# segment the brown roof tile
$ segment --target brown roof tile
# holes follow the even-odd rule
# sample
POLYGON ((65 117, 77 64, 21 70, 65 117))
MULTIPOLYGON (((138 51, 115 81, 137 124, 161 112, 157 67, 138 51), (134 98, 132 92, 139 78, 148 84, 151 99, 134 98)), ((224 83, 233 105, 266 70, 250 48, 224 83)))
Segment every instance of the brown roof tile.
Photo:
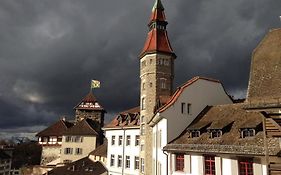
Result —
POLYGON ((107 148, 108 142, 106 141, 101 145, 99 146, 88 155, 100 156, 103 157, 107 157, 107 148))
POLYGON ((108 124, 104 127, 105 129, 108 128, 112 128, 129 127, 134 127, 139 126, 139 121, 140 107, 135 107, 128 110, 124 111, 120 113, 108 124))
POLYGON ((47 128, 43 130, 36 134, 37 137, 50 136, 62 136, 63 132, 67 130, 69 128, 73 126, 73 123, 71 123, 67 121, 63 120, 60 120, 58 121, 47 128))
MULTIPOLYGON (((239 153, 243 152, 243 147, 245 147, 245 150, 252 148, 261 151, 263 151, 264 142, 263 137, 263 133, 261 130, 257 130, 256 136, 249 138, 241 138, 241 129, 246 128, 256 128, 262 121, 262 117, 261 113, 252 111, 247 111, 242 109, 242 105, 234 104, 236 105, 220 105, 209 108, 197 121, 191 124, 180 136, 175 139, 165 147, 165 150, 182 151, 208 152, 209 151, 222 153, 224 150, 227 154, 227 148, 229 148, 236 150, 241 149, 239 153), (201 133, 200 137, 194 138, 190 138, 190 133, 189 131, 193 129, 195 125, 198 125, 198 123, 204 123, 200 126, 207 123, 215 123, 216 126, 219 122, 220 127, 229 125, 233 120, 233 123, 229 129, 221 137, 217 138, 210 138, 210 134, 206 131, 201 133)), ((273 147, 272 149, 278 149, 273 147)), ((252 151, 251 154, 255 154, 252 151)), ((217 126, 213 128, 217 128, 217 126)), ((271 142, 275 142, 274 140, 271 142)))
POLYGON ((73 126, 65 131, 64 131, 63 135, 94 135, 98 136, 98 132, 100 129, 100 127, 98 123, 90 119, 83 119, 83 120, 78 122, 73 126))
POLYGON ((104 109, 98 102, 93 94, 92 90, 91 92, 90 92, 82 99, 80 103, 75 106, 74 109, 78 109, 91 110, 104 110, 104 109))
POLYGON ((78 160, 74 162, 68 164, 62 167, 57 167, 47 173, 49 175, 101 175, 107 172, 107 170, 104 165, 100 162, 99 161, 95 162, 86 157, 83 158, 78 160))

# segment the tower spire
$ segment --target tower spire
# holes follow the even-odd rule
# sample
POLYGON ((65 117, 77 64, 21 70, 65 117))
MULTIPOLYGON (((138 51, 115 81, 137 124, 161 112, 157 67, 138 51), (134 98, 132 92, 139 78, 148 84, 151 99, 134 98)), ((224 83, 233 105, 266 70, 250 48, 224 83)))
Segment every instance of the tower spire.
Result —
POLYGON ((170 44, 167 32, 166 27, 168 23, 165 16, 163 4, 162 4, 161 0, 155 0, 154 6, 153 6, 151 15, 150 20, 148 24, 149 30, 145 44, 143 49, 140 55, 140 59, 141 58, 147 54, 151 53, 162 53, 170 55, 176 56, 170 44))
POLYGON ((155 0, 154 7, 153 5, 152 11, 156 11, 154 10, 156 9, 164 10, 164 8, 162 4, 161 0, 155 0))

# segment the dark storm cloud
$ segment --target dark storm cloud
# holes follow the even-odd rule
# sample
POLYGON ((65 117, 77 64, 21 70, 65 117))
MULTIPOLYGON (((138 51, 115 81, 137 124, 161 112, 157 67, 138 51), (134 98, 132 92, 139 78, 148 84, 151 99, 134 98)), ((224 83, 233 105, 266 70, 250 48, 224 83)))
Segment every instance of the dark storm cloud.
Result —
MULTIPOLYGON (((62 115, 73 116, 73 108, 89 90, 89 81, 96 78, 102 82, 102 88, 94 91, 95 95, 111 116, 116 112, 138 105, 139 85, 139 61, 138 56, 143 46, 147 32, 147 24, 151 11, 153 0, 121 0, 115 1, 109 0, 97 1, 87 0, 77 1, 73 0, 43 1, 28 0, 22 1, 5 0, 0 2, 0 115, 1 119, 0 129, 33 127, 50 124, 56 120, 62 115)), ((168 30, 171 43, 178 57, 175 64, 176 75, 175 86, 181 84, 193 76, 200 75, 220 79, 224 84, 227 91, 233 95, 240 96, 244 94, 247 87, 251 53, 268 29, 280 26, 279 15, 279 9, 281 2, 274 0, 238 0, 234 1, 216 0, 209 1, 197 0, 163 0, 169 25, 168 30)))

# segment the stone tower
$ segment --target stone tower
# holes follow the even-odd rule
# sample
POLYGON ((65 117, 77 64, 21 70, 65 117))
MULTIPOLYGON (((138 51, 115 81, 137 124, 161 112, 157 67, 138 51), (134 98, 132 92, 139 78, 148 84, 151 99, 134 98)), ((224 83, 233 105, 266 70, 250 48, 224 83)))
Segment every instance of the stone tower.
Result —
POLYGON ((84 119, 91 119, 95 121, 100 124, 100 128, 104 126, 104 115, 106 112, 104 108, 100 105, 94 96, 91 90, 82 100, 78 105, 74 107, 75 113, 75 122, 80 121, 84 119))
POLYGON ((172 94, 173 81, 174 75, 174 61, 176 57, 170 44, 166 30, 167 22, 165 18, 164 8, 160 0, 156 0, 152 10, 152 12, 149 24, 148 23, 149 30, 145 44, 143 49, 140 55, 140 77, 141 81, 140 90, 140 98, 141 132, 141 137, 140 164, 145 166, 144 170, 140 167, 140 173, 148 175, 152 174, 152 129, 147 123, 152 117, 156 109, 157 103, 160 97, 169 96, 172 94))

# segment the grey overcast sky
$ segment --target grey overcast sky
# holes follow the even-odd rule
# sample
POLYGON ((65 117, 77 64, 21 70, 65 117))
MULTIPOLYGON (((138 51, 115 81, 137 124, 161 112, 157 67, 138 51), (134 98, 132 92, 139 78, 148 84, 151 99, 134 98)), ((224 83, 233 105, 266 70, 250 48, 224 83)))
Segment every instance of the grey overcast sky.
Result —
MULTIPOLYGON (((144 44, 148 29, 147 25, 154 0, 60 0, 54 1, 46 0, 0 0, 0 120, 0 131, 35 132, 56 121, 63 115, 73 118, 73 108, 89 90, 89 83, 91 79, 97 79, 101 81, 101 88, 94 91, 95 95, 108 112, 107 118, 111 117, 118 112, 138 105, 139 87, 139 61, 138 56, 144 44)), ((175 64, 175 88, 196 75, 215 78, 222 81, 228 93, 238 98, 244 97, 247 89, 251 53, 269 29, 280 27, 281 23, 279 19, 281 0, 162 0, 168 22, 168 32, 171 44, 177 56, 175 64)))

